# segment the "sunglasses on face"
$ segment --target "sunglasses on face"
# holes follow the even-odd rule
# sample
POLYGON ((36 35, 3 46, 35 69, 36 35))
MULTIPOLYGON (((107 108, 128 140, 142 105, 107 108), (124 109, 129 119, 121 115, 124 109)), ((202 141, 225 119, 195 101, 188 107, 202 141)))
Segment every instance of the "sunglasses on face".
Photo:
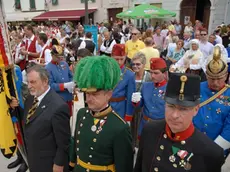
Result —
POLYGON ((132 66, 140 66, 142 64, 140 63, 132 63, 132 66))

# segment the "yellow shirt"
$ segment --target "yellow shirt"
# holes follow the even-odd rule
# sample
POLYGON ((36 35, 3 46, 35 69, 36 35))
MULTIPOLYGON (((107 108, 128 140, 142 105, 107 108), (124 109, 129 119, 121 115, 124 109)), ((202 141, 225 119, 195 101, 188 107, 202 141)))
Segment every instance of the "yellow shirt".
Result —
POLYGON ((174 24, 173 26, 172 24, 168 26, 168 30, 171 31, 175 31, 175 29, 174 24))
POLYGON ((142 41, 138 40, 135 42, 131 41, 133 40, 128 40, 125 45, 125 51, 127 55, 131 60, 135 54, 135 53, 140 52, 138 51, 142 49, 146 46, 145 45, 142 41))
POLYGON ((147 47, 139 51, 142 52, 144 55, 145 53, 146 59, 146 63, 145 68, 146 70, 150 70, 150 59, 153 58, 159 58, 160 56, 160 54, 158 50, 154 48, 150 47, 147 47))

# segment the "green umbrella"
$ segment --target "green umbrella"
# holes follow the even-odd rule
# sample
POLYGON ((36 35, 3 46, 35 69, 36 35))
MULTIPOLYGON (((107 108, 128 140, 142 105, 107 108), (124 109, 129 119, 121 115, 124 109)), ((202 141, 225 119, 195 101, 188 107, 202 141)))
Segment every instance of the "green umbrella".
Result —
POLYGON ((160 18, 175 17, 176 15, 176 13, 160 8, 150 5, 146 4, 142 4, 142 5, 137 6, 133 8, 127 10, 116 15, 117 18, 126 18, 135 19, 152 18, 160 18))

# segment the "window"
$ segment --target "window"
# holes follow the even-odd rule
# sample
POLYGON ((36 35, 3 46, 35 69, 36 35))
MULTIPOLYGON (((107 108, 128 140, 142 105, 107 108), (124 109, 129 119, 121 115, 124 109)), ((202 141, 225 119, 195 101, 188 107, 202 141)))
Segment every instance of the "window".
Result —
POLYGON ((36 9, 35 0, 30 0, 30 9, 36 9))
POLYGON ((21 9, 21 7, 20 0, 15 0, 15 9, 21 9))
MULTIPOLYGON (((88 0, 88 3, 93 3, 97 0, 88 0)), ((81 3, 85 3, 85 0, 81 0, 81 3)))
POLYGON ((52 5, 58 5, 58 0, 52 0, 52 5))

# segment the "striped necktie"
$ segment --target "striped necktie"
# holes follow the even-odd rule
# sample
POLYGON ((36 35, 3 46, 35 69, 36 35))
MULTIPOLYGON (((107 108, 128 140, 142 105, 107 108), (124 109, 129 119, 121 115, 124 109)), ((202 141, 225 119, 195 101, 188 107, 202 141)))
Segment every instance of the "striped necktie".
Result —
POLYGON ((29 109, 26 121, 26 123, 28 123, 31 117, 32 116, 33 116, 35 112, 37 107, 38 107, 38 99, 36 98, 35 97, 31 108, 29 109))

